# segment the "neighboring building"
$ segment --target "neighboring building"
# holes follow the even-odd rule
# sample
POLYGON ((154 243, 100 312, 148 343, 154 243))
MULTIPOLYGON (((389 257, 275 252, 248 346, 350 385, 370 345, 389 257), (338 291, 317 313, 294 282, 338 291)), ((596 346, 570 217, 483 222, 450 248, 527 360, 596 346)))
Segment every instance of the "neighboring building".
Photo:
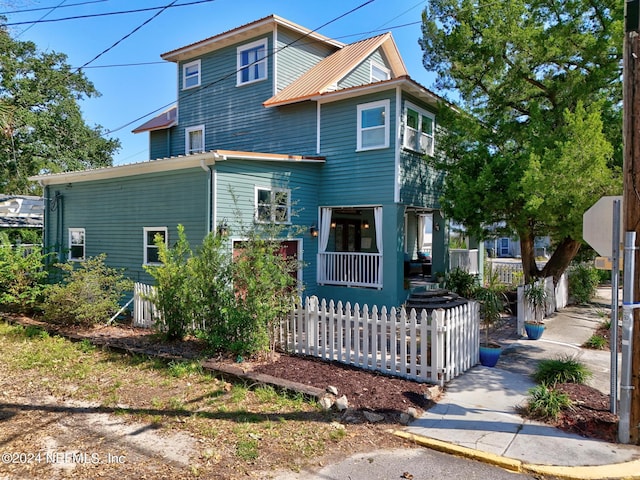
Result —
POLYGON ((33 228, 41 229, 43 227, 44 205, 44 198, 36 196, 14 195, 8 195, 0 194, 0 229, 33 228))
POLYGON ((433 225, 430 244, 434 272, 446 270, 445 223, 438 203, 443 177, 424 160, 437 154, 437 114, 443 100, 411 79, 390 33, 346 45, 276 16, 270 16, 161 55, 163 59, 177 64, 178 97, 176 106, 133 130, 149 134, 150 161, 91 170, 32 177, 44 186, 46 199, 45 242, 63 257, 74 261, 106 252, 108 264, 124 268, 132 279, 151 282, 142 265, 158 260, 152 238, 160 233, 170 245, 176 240, 176 226, 182 223, 193 246, 209 232, 228 226, 230 247, 243 240, 237 234, 239 225, 263 222, 305 226, 304 234, 282 239, 285 252, 304 261, 298 276, 305 293, 329 299, 390 306, 403 303, 409 292, 404 288, 404 257, 416 258, 426 240, 424 232, 427 215, 433 225))
MULTIPOLYGON (((498 237, 486 240, 485 241, 485 248, 490 257, 507 258, 517 258, 521 257, 521 251, 520 242, 517 237, 498 237)), ((549 258, 550 252, 550 237, 536 237, 534 240, 535 258, 549 258)))

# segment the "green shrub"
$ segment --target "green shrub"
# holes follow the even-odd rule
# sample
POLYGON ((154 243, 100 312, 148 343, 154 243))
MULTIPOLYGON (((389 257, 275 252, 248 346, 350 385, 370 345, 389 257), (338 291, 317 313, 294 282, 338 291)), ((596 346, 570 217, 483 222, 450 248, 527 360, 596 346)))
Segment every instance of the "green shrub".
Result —
POLYGON ((0 239, 0 304, 21 311, 30 311, 39 306, 45 292, 48 273, 45 267, 46 256, 40 247, 34 247, 27 250, 20 246, 13 247, 8 241, 8 237, 4 233, 0 239))
POLYGON ((596 292, 596 291, 600 278, 598 271, 595 267, 584 264, 580 264, 570 269, 568 278, 569 284, 569 294, 577 303, 582 304, 588 303, 596 292))
POLYGON ((96 257, 87 258, 84 262, 72 262, 57 265, 63 272, 63 282, 51 286, 47 289, 43 310, 45 320, 55 323, 66 324, 94 325, 109 320, 120 308, 119 302, 123 297, 125 292, 132 290, 132 282, 124 278, 121 272, 104 264, 106 256, 103 254, 96 257))
POLYGON ((472 298, 475 290, 478 285, 478 278, 474 275, 467 272, 459 268, 456 268, 447 274, 443 287, 465 298, 472 298))
POLYGON ((583 345, 583 347, 591 349, 595 349, 600 350, 605 349, 608 343, 607 338, 597 334, 593 334, 583 345))
POLYGON ((542 360, 538 365, 534 374, 534 380, 538 383, 552 386, 558 383, 574 383, 583 384, 593 374, 583 364, 571 357, 567 356, 556 359, 552 359, 542 360))
POLYGON ((161 265, 147 265, 143 268, 156 280, 156 288, 150 299, 159 311, 160 317, 155 319, 157 329, 162 332, 166 340, 180 339, 184 338, 193 319, 194 311, 192 303, 192 292, 190 288, 190 272, 187 264, 193 255, 188 242, 182 225, 178 225, 178 240, 172 248, 167 247, 164 240, 158 235, 155 240, 161 265))
POLYGON ((545 384, 541 384, 531 388, 528 392, 529 396, 527 401, 526 412, 529 417, 542 420, 555 419, 563 409, 571 407, 572 403, 568 395, 557 391, 549 387, 545 384))

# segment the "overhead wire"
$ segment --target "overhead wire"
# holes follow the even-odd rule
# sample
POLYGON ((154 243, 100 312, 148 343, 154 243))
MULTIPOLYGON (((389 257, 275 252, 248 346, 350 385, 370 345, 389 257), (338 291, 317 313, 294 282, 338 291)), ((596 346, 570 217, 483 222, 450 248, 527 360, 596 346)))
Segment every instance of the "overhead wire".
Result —
MULTIPOLYGON (((341 19, 366 6, 374 2, 376 0, 367 0, 352 9, 338 16, 293 40, 276 51, 272 51, 264 57, 269 59, 274 55, 288 48, 321 29, 341 19)), ((108 130, 101 135, 105 136, 121 130, 149 116, 166 109, 176 103, 177 99, 170 102, 156 109, 126 123, 114 129, 108 130)), ((186 99, 227 79, 238 74, 242 70, 249 67, 257 62, 235 70, 201 87, 197 91, 193 91, 183 96, 182 99, 186 99)))
MULTIPOLYGON (((45 10, 49 10, 53 7, 36 7, 38 8, 23 9, 19 10, 15 10, 0 12, 0 15, 7 15, 25 13, 40 11, 45 10)), ((102 3, 110 0, 91 0, 89 1, 81 2, 72 4, 60 5, 56 7, 56 9, 73 7, 78 6, 89 4, 102 3)))
POLYGON ((49 11, 43 15, 40 19, 32 23, 18 34, 17 33, 16 38, 18 38, 33 27, 35 25, 39 22, 41 21, 57 9, 63 6, 63 5, 66 1, 67 0, 62 0, 57 6, 53 7, 49 7, 49 11))

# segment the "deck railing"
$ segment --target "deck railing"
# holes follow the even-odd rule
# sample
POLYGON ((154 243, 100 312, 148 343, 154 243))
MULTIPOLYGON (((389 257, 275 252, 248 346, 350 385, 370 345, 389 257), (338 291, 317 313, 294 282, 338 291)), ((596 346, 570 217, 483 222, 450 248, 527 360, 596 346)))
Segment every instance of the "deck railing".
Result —
POLYGON ((365 287, 378 288, 382 288, 382 271, 381 267, 382 255, 378 253, 346 252, 326 252, 318 254, 318 267, 317 280, 319 284, 365 287))

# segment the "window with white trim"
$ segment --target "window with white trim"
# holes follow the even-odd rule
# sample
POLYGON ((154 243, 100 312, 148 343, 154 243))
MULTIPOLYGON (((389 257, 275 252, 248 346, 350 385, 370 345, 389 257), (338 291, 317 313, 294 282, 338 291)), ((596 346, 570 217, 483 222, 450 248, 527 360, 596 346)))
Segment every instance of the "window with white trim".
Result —
POLYGON ((189 154, 200 153, 204 151, 204 124, 199 126, 186 128, 185 131, 185 154, 189 154))
POLYGON ((357 151, 384 148, 389 148, 389 130, 390 132, 389 120, 390 100, 381 101, 364 104, 357 106, 357 151))
POLYGON ((237 48, 237 85, 242 85, 266 79, 267 77, 267 69, 268 65, 267 60, 267 39, 263 39, 237 48))
POLYGON ((391 73, 389 69, 384 66, 384 65, 374 61, 371 61, 371 83, 375 82, 387 80, 391 79, 391 73))
POLYGON ((201 82, 201 60, 196 60, 183 65, 183 89, 187 89, 196 87, 200 86, 201 82))
POLYGON ((290 223, 291 213, 291 199, 290 190, 286 189, 281 189, 262 187, 256 187, 255 192, 255 200, 256 210, 255 219, 257 222, 266 223, 271 222, 281 224, 290 223))
POLYGON ((85 228, 68 228, 68 240, 69 254, 68 259, 72 261, 80 261, 85 260, 85 228))
POLYGON ((143 249, 143 263, 146 265, 152 265, 161 263, 159 256, 159 248, 156 242, 156 237, 158 236, 163 240, 165 245, 168 246, 168 232, 167 227, 143 227, 144 234, 143 239, 144 246, 143 249))
POLYGON ((403 147, 417 152, 429 155, 433 155, 434 151, 434 139, 435 115, 420 108, 414 105, 409 102, 405 102, 405 127, 403 143, 403 147))

